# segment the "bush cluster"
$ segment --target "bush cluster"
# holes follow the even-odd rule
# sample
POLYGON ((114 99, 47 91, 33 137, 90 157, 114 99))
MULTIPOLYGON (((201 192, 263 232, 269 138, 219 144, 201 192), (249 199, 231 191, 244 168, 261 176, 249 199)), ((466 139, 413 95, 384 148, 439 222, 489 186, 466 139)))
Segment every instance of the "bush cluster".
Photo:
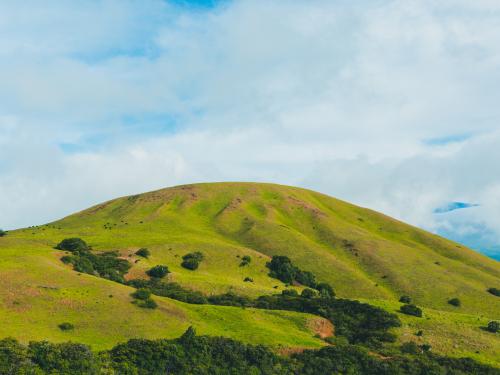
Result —
POLYGON ((271 261, 266 264, 266 265, 270 270, 269 276, 277 279, 287 284, 292 284, 296 283, 313 288, 316 288, 316 283, 315 276, 311 272, 300 270, 298 267, 294 266, 289 258, 285 256, 273 256, 271 261))
POLYGON ((401 305, 400 312, 401 312, 407 315, 410 315, 418 317, 422 317, 423 314, 421 309, 415 305, 413 304, 406 304, 402 306, 401 305))
POLYGON ((162 279, 163 278, 169 274, 170 272, 167 266, 163 265, 157 265, 146 271, 146 274, 152 278, 162 279))
POLYGON ((500 289, 492 287, 493 288, 489 288, 488 291, 489 293, 498 297, 500 297, 500 289))
POLYGON ((132 266, 127 260, 119 258, 119 253, 114 251, 97 254, 92 253, 90 248, 81 238, 70 238, 64 240, 55 247, 58 249, 71 252, 71 255, 62 256, 61 261, 67 264, 72 264, 75 271, 102 277, 120 283, 125 283, 124 276, 132 266))
POLYGON ((181 264, 181 266, 187 269, 195 271, 199 266, 199 265, 204 258, 203 254, 200 252, 195 252, 193 253, 189 253, 183 256, 183 261, 181 264))
POLYGON ((135 255, 148 259, 151 254, 150 251, 146 248, 141 248, 135 252, 135 255))
POLYGON ((75 343, 54 344, 47 342, 31 342, 27 347, 12 339, 0 340, 0 374, 19 375, 33 374, 44 375, 54 374, 63 375, 131 374, 171 374, 175 375, 204 374, 318 375, 323 374, 356 374, 379 375, 414 374, 470 374, 497 375, 499 370, 467 359, 442 357, 431 353, 422 346, 407 346, 408 354, 393 355, 389 358, 381 358, 365 348, 347 344, 341 340, 336 340, 336 345, 324 347, 318 350, 306 350, 288 357, 279 356, 269 348, 259 345, 248 345, 235 340, 219 337, 197 336, 195 330, 190 328, 179 338, 171 340, 163 339, 157 340, 133 339, 118 345, 108 351, 94 354, 88 346, 75 343))
POLYGON ((244 256, 243 256, 241 260, 240 267, 246 266, 247 265, 251 263, 251 257, 247 255, 246 255, 244 256))

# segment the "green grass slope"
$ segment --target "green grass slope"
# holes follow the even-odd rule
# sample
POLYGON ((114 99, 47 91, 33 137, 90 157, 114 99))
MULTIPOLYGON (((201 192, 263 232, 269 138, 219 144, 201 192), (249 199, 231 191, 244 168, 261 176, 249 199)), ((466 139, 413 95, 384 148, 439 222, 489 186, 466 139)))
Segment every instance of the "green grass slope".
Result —
MULTIPOLYGON (((458 320, 456 313, 485 320, 498 318, 500 314, 500 299, 485 292, 490 287, 500 287, 500 263, 457 244, 367 209, 361 208, 309 190, 270 184, 244 183, 215 183, 180 186, 110 201, 44 226, 13 231, 0 240, 0 271, 2 279, 8 280, 7 289, 0 290, 0 310, 7 319, 0 326, 0 334, 18 335, 29 324, 46 324, 39 335, 61 340, 65 334, 51 328, 68 314, 76 319, 83 315, 81 337, 98 345, 108 345, 110 331, 115 342, 135 335, 174 337, 191 322, 205 328, 204 332, 223 334, 226 326, 236 327, 225 330, 236 338, 250 339, 249 334, 257 332, 255 340, 272 344, 304 346, 318 344, 307 327, 307 318, 301 315, 259 311, 254 312, 216 307, 187 305, 161 298, 161 310, 153 312, 140 311, 130 303, 129 288, 85 275, 79 276, 59 261, 60 255, 51 248, 64 237, 81 237, 98 250, 118 250, 126 258, 141 247, 148 247, 153 255, 147 260, 130 257, 134 264, 129 277, 144 277, 144 271, 155 264, 167 264, 172 272, 171 279, 185 286, 211 294, 230 291, 253 296, 280 291, 286 286, 268 277, 265 265, 272 255, 287 255, 302 269, 313 272, 319 280, 331 283, 339 296, 395 304, 400 295, 407 294, 419 305, 450 317, 457 331, 465 324, 474 334, 478 345, 445 345, 437 350, 454 355, 471 354, 483 360, 500 357, 498 338, 484 332, 469 319, 458 320), (206 255, 198 270, 190 271, 180 267, 182 255, 192 251, 201 251, 206 255), (247 318, 256 327, 238 328, 236 321, 247 318), (460 308, 452 307, 446 301, 456 296, 463 302, 460 308), (251 255, 252 261, 249 266, 239 267, 243 255, 251 255), (229 318, 227 324, 219 322, 221 313, 229 318), (58 308, 64 313, 53 320, 58 308), (251 277, 255 282, 244 282, 244 277, 251 277), (53 307, 53 301, 63 301, 57 307, 53 307), (93 324, 87 314, 100 323, 93 324), (20 289, 24 298, 15 296, 20 289)), ((429 319, 426 330, 440 337, 439 319, 429 319)))

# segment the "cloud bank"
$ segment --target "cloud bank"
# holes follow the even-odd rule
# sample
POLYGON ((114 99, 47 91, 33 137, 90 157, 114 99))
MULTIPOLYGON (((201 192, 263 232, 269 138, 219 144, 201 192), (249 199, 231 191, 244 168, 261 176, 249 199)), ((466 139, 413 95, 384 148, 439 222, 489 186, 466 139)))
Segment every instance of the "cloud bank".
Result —
POLYGON ((9 228, 43 223, 106 199, 177 184, 204 181, 252 180, 283 183, 311 188, 380 211, 479 248, 490 250, 500 243, 500 106, 500 5, 494 1, 423 1, 235 0, 204 7, 169 1, 95 1, 1 2, 0 13, 0 227, 9 228), (474 202, 481 206, 437 215, 433 211, 449 202, 474 202))

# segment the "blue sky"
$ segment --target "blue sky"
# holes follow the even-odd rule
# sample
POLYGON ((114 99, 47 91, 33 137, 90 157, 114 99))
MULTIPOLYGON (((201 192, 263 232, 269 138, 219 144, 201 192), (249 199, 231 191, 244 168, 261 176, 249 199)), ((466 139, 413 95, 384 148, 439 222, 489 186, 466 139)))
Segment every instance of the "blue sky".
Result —
POLYGON ((486 0, 331 1, 327 0, 239 0, 217 1, 111 0, 28 2, 0 1, 0 227, 11 228, 42 223, 116 196, 190 182, 240 180, 269 181, 311 188, 385 213, 491 253, 499 253, 500 235, 500 123, 500 4, 486 0), (450 210, 456 202, 478 206, 450 210))

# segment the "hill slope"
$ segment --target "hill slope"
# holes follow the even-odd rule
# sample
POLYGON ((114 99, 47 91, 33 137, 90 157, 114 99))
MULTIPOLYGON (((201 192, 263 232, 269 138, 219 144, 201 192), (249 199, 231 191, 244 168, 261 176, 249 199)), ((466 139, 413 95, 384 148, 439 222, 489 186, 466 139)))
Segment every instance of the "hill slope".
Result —
MULTIPOLYGON (((0 271, 8 289, 0 291, 2 314, 8 317, 0 327, 0 333, 18 336, 30 323, 34 327, 51 319, 54 313, 53 302, 59 301, 57 309, 64 311, 58 319, 79 317, 84 310, 90 317, 81 323, 89 329, 80 336, 90 343, 107 345, 106 329, 116 330, 114 342, 139 334, 146 336, 177 336, 190 321, 205 328, 208 333, 224 334, 219 317, 223 308, 210 306, 194 306, 160 298, 162 309, 149 315, 130 304, 130 288, 86 275, 78 275, 59 261, 61 254, 51 248, 65 237, 82 237, 97 250, 118 250, 126 257, 141 247, 149 248, 153 256, 133 264, 129 277, 143 277, 145 270, 156 264, 167 264, 173 272, 172 279, 187 287, 211 294, 232 290, 251 297, 283 290, 284 284, 269 277, 265 265, 272 255, 287 255, 302 269, 313 272, 319 280, 331 283, 339 296, 366 300, 396 309, 399 295, 409 294, 417 304, 443 315, 450 311, 451 323, 446 332, 452 336, 461 332, 469 324, 476 341, 459 346, 443 345, 442 351, 454 354, 470 354, 483 360, 498 354, 498 339, 473 326, 472 321, 499 318, 500 299, 486 292, 487 287, 500 287, 500 264, 462 246, 367 209, 361 208, 312 191, 278 185, 246 183, 218 183, 181 186, 109 201, 45 226, 14 231, 0 240, 0 271), (206 257, 196 272, 180 267, 182 255, 194 251, 202 251, 206 257), (459 297, 463 305, 457 309, 446 302, 453 297, 459 297), (253 259, 248 266, 240 267, 241 257, 247 255, 253 259), (126 318, 113 324, 116 317, 111 310, 118 311, 126 318), (249 276, 255 282, 243 282, 249 276), (181 329, 177 321, 185 323, 181 329)), ((243 309, 224 309, 234 337, 243 339, 255 329, 257 341, 294 346, 320 345, 307 328, 309 317, 299 314, 264 312, 252 313, 251 320, 243 309), (237 327, 239 318, 255 323, 251 330, 237 327), (288 333, 280 332, 279 326, 294 327, 288 333)), ((430 321, 426 328, 436 343, 447 335, 430 321)), ((39 335, 61 340, 62 332, 53 332, 51 324, 39 335)), ((33 338, 26 333, 22 337, 33 338)))

